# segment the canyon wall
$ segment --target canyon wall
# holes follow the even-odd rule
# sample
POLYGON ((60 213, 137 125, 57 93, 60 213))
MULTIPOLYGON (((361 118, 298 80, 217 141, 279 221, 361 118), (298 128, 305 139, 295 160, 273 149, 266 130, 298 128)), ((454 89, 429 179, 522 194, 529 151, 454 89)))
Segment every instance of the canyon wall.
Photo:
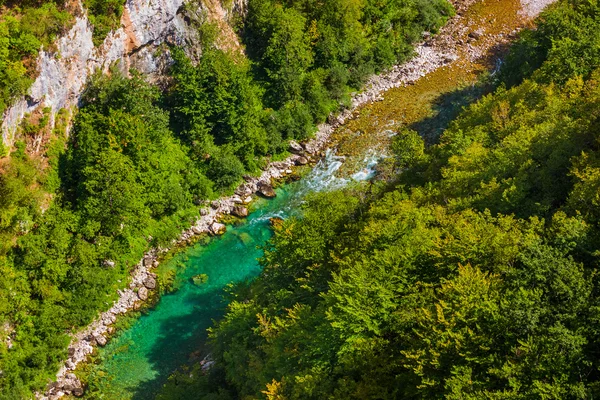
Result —
MULTIPOLYGON (((16 101, 4 112, 1 128, 4 144, 11 145, 18 127, 25 115, 43 107, 48 107, 52 110, 50 122, 54 124, 54 117, 61 108, 69 109, 76 105, 88 79, 95 70, 108 71, 111 65, 117 63, 120 69, 127 73, 132 68, 137 69, 153 81, 160 81, 163 72, 170 61, 167 45, 183 46, 192 58, 200 53, 197 25, 207 19, 216 23, 223 36, 229 39, 228 46, 240 47, 236 36, 227 22, 230 12, 224 9, 218 0, 201 1, 193 0, 127 0, 122 17, 120 28, 110 33, 100 47, 95 47, 92 39, 93 27, 90 23, 86 12, 80 3, 81 13, 69 31, 56 41, 56 50, 51 52, 42 50, 38 56, 37 65, 38 75, 26 96, 16 101)), ((243 13, 245 8, 245 2, 235 1, 231 7, 234 12, 243 13)))

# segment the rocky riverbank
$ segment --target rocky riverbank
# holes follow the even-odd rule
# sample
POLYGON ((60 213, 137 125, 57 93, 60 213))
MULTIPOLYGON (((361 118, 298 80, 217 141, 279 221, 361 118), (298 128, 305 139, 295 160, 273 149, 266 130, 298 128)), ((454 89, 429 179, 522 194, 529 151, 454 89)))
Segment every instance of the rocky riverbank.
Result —
MULTIPOLYGON (((470 5, 476 2, 472 0, 455 3, 459 12, 435 38, 428 38, 416 48, 416 56, 410 61, 370 80, 365 91, 354 96, 351 109, 331 117, 327 123, 319 126, 314 139, 302 144, 292 143, 289 149, 293 154, 285 160, 270 163, 259 177, 247 177, 244 183, 237 188, 234 195, 214 201, 202 208, 195 224, 183 232, 173 245, 184 245, 195 235, 205 234, 214 235, 222 234, 226 228, 219 221, 223 216, 231 214, 239 216, 247 215, 247 206, 257 194, 268 197, 273 196, 272 182, 290 174, 294 166, 303 165, 318 158, 321 152, 329 142, 330 137, 334 130, 354 116, 353 111, 366 104, 381 99, 381 94, 391 88, 410 84, 443 66, 454 62, 464 55, 476 58, 481 50, 470 43, 460 43, 455 32, 471 28, 463 26, 461 14, 470 5)), ((140 307, 156 288, 156 276, 152 271, 158 264, 158 256, 169 249, 151 249, 131 272, 131 280, 128 287, 119 291, 119 298, 109 310, 101 314, 98 319, 74 336, 68 350, 68 358, 58 373, 56 382, 50 385, 45 394, 37 397, 44 399, 57 399, 66 394, 78 396, 83 394, 82 384, 77 379, 73 371, 79 363, 85 361, 94 350, 94 346, 104 346, 114 330, 113 325, 118 316, 140 307)), ((539 3, 533 0, 522 1, 527 17, 536 15, 531 10, 539 9, 539 3)), ((490 37, 486 41, 506 40, 506 38, 490 37)), ((111 260, 105 261, 109 267, 111 260)), ((550 0, 539 0, 546 3, 550 0)))

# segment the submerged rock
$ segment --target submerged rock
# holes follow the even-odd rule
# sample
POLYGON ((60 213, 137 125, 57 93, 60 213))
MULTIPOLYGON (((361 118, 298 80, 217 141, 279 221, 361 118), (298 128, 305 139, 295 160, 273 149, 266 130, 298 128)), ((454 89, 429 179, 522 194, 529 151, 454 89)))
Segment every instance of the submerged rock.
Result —
POLYGON ((206 283, 208 279, 208 275, 204 274, 200 274, 193 276, 191 279, 194 284, 198 286, 199 285, 206 283))

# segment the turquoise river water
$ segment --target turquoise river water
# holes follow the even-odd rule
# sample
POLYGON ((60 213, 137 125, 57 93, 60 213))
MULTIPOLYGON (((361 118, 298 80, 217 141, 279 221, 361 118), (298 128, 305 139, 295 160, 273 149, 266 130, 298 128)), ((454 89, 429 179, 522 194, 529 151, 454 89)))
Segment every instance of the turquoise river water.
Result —
MULTIPOLYGON (((272 200, 258 199, 250 216, 240 225, 230 226, 224 236, 212 238, 208 244, 197 244, 184 250, 159 268, 176 270, 175 285, 177 290, 162 297, 156 306, 137 319, 127 328, 121 331, 103 348, 99 350, 97 365, 93 366, 96 386, 89 397, 108 399, 152 399, 170 374, 178 368, 205 355, 204 343, 213 320, 221 316, 226 306, 223 299, 224 289, 230 283, 253 278, 261 272, 257 259, 263 254, 260 248, 272 235, 269 218, 276 216, 284 218, 298 211, 306 194, 345 185, 352 180, 336 178, 335 173, 342 163, 342 159, 330 153, 308 174, 300 180, 278 189, 276 198, 272 200), (195 285, 190 279, 197 274, 207 274, 208 280, 205 284, 195 285)), ((374 164, 370 158, 366 163, 366 168, 354 175, 356 180, 364 180, 372 176, 374 164)))

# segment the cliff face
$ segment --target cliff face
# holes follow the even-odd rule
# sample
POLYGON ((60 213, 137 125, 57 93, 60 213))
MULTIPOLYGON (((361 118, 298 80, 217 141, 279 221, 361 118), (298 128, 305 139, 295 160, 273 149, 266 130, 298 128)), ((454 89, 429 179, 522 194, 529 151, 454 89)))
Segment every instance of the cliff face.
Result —
MULTIPOLYGON (((101 46, 95 48, 92 39, 93 29, 84 10, 68 33, 56 42, 57 52, 41 51, 37 61, 39 75, 30 89, 28 95, 14 103, 4 114, 1 128, 4 144, 12 144, 15 133, 23 117, 41 107, 50 107, 52 111, 50 123, 54 124, 54 115, 62 108, 69 109, 76 105, 90 75, 97 69, 107 72, 110 66, 119 61, 120 68, 124 71, 134 68, 147 75, 149 80, 158 80, 170 60, 168 52, 157 51, 164 44, 184 46, 191 56, 201 51, 198 45, 196 23, 205 16, 215 21, 221 30, 229 30, 235 39, 235 46, 239 45, 230 27, 225 21, 229 14, 218 1, 201 2, 181 0, 127 0, 121 21, 121 27, 109 34, 101 46), (190 4, 184 7, 184 2, 190 4)), ((233 10, 243 12, 244 2, 234 2, 233 10)))

